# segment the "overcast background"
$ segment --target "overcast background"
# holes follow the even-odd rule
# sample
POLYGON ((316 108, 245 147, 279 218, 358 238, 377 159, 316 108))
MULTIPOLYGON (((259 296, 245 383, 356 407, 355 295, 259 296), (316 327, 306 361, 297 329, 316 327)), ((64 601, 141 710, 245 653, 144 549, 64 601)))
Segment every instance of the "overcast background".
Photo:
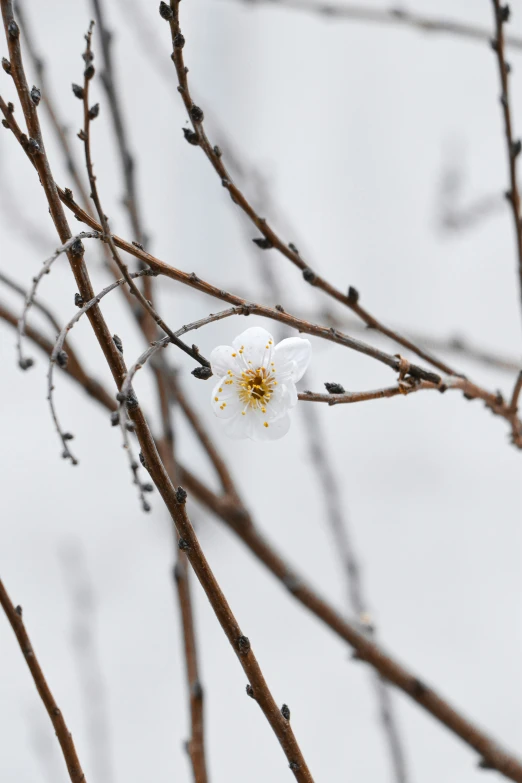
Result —
MULTIPOLYGON (((439 200, 448 165, 459 170, 458 205, 507 189, 507 170, 496 58, 487 43, 330 19, 230 0, 186 0, 180 8, 192 89, 207 115, 207 129, 214 143, 225 133, 248 163, 264 172, 274 202, 265 213, 285 234, 338 287, 357 286, 364 304, 384 322, 440 336, 462 335, 483 347, 520 358, 522 329, 512 221, 507 205, 469 230, 452 234, 441 227, 439 200)), ((0 324, 2 374, 0 574, 15 603, 20 603, 35 649, 75 740, 89 783, 189 782, 192 774, 182 745, 189 732, 180 626, 171 577, 173 557, 170 522, 156 493, 148 517, 140 511, 117 428, 111 429, 107 413, 64 377, 57 377, 56 397, 63 424, 74 432, 78 468, 62 460, 46 402, 46 359, 30 346, 37 363, 28 374, 17 369, 13 329, 0 324), (81 644, 81 617, 92 632, 87 648, 81 644), (85 582, 92 588, 91 600, 73 597, 85 582)), ((503 421, 457 394, 426 394, 318 410, 364 573, 372 613, 385 646, 468 715, 516 751, 522 736, 521 681, 521 461, 503 421)), ((156 0, 108 0, 106 6, 132 148, 137 154, 140 197, 152 252, 174 265, 236 292, 266 298, 245 226, 204 155, 183 140, 184 112, 170 58, 169 30, 158 14, 156 0), (136 6, 148 21, 151 35, 133 19, 136 6)), ((392 778, 368 670, 351 659, 348 647, 290 598, 222 524, 191 504, 202 546, 256 654, 277 702, 290 705, 295 732, 316 781, 386 781, 392 778)), ((227 441, 209 407, 209 386, 191 378, 191 363, 171 350, 187 390, 223 451, 259 526, 334 604, 346 610, 344 584, 306 447, 302 410, 294 411, 292 430, 284 440, 267 444, 227 441)), ((208 766, 212 783, 290 781, 286 760, 257 705, 245 696, 245 677, 198 584, 193 584, 205 701, 208 766)), ((8 783, 61 783, 68 780, 58 744, 8 623, 0 615, 0 779, 8 783)), ((25 286, 57 243, 38 180, 10 133, 0 134, 1 266, 25 286)), ((80 155, 81 107, 69 85, 81 79, 83 36, 92 13, 88 2, 25 2, 58 105, 70 124, 72 143, 80 155)), ((395 697, 412 783, 473 783, 497 775, 478 771, 476 754, 398 692, 395 697)), ((389 369, 339 347, 315 340, 310 388, 334 380, 353 391, 393 383, 389 369)), ((92 145, 102 201, 116 231, 131 239, 121 204, 122 187, 105 97, 95 82, 93 99, 101 102, 92 145)), ((217 310, 215 301, 161 278, 160 310, 172 327, 217 310)), ((253 249, 281 275, 285 308, 306 314, 325 301, 284 258, 253 249)), ((491 0, 411 0, 410 9, 492 26, 491 0)), ((74 314, 74 281, 63 258, 43 281, 40 292, 64 322, 74 314)), ((102 304, 111 329, 122 337, 128 363, 143 349, 140 338, 117 295, 102 304)), ((113 386, 87 321, 74 328, 73 340, 94 374, 113 386)), ((511 393, 514 376, 453 357, 452 362, 491 389, 511 393)), ((204 354, 261 319, 213 324, 196 338, 204 354)), ((179 421, 179 452, 196 473, 218 486, 205 457, 179 421)), ((522 52, 510 52, 515 131, 522 132, 522 52)), ((45 122, 47 145, 55 177, 63 186, 72 184, 45 122)), ((98 290, 108 281, 93 243, 86 257, 98 290)), ((156 393, 144 372, 135 385, 141 400, 152 412, 156 393)), ((509 32, 522 34, 522 3, 514 2, 509 32)), ((0 93, 15 101, 11 80, 2 71, 0 93)), ((366 338, 395 352, 396 348, 371 334, 366 338)), ((2 299, 19 308, 21 302, 0 290, 2 299)))

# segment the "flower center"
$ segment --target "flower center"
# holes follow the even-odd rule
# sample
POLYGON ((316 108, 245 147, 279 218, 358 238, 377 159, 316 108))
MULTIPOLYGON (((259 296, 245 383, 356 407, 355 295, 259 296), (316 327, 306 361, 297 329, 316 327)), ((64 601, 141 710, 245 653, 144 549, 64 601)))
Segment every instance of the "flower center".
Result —
POLYGON ((255 369, 249 369, 241 373, 241 377, 238 381, 239 389, 239 396, 242 403, 253 408, 264 408, 264 405, 270 400, 274 387, 277 383, 274 376, 266 369, 262 367, 255 369))

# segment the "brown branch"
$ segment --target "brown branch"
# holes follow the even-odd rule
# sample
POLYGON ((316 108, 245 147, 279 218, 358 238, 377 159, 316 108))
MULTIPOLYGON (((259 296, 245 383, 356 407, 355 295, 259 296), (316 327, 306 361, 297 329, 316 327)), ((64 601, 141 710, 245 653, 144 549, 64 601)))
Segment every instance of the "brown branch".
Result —
POLYGON ((187 559, 183 551, 179 550, 179 556, 173 572, 176 586, 184 635, 184 649, 187 681, 189 693, 191 722, 191 734, 187 747, 193 769, 194 783, 207 783, 207 776, 204 740, 204 713, 203 709, 204 693, 199 677, 199 673, 194 622, 193 616, 187 563, 187 559))
MULTIPOLYGON (((292 9, 297 11, 319 16, 337 21, 348 21, 366 23, 398 28, 402 27, 423 33, 448 34, 473 41, 484 42, 490 42, 490 33, 488 29, 456 20, 428 16, 411 11, 404 8, 372 9, 365 6, 351 3, 333 4, 315 0, 303 2, 303 0, 243 0, 244 6, 251 8, 265 5, 272 8, 292 9)), ((516 50, 522 50, 522 38, 515 36, 510 36, 505 40, 509 46, 516 50)))
POLYGON ((160 5, 160 13, 170 24, 173 49, 172 57, 178 78, 178 90, 181 96, 194 130, 185 134, 189 142, 196 146, 200 146, 220 178, 222 186, 228 191, 233 202, 238 205, 262 234, 264 239, 254 240, 261 249, 275 248, 299 269, 309 284, 318 288, 353 311, 369 326, 388 336, 446 374, 457 374, 449 366, 384 325, 359 304, 359 293, 351 286, 347 294, 341 292, 310 268, 293 244, 285 244, 271 227, 265 218, 259 216, 232 179, 223 161, 221 150, 211 144, 204 130, 204 114, 201 108, 194 103, 190 93, 188 81, 188 70, 185 65, 183 54, 185 39, 181 31, 179 17, 179 0, 171 0, 170 6, 163 1, 160 5))
POLYGON ((86 779, 81 766, 72 737, 62 713, 57 704, 49 687, 39 663, 22 619, 22 609, 19 605, 15 608, 1 580, 0 581, 0 603, 11 626, 32 676, 37 690, 49 716, 61 747, 62 751, 72 783, 85 783, 86 779))
POLYGON ((510 407, 514 414, 516 415, 518 408, 518 401, 520 393, 522 389, 522 371, 520 371, 516 381, 511 400, 510 407))
MULTIPOLYGON (((478 752, 486 764, 496 769, 510 779, 522 783, 522 762, 500 746, 477 726, 467 719, 434 690, 388 655, 373 640, 368 640, 355 623, 348 622, 301 577, 256 528, 246 508, 240 504, 236 498, 220 497, 211 491, 189 471, 180 466, 180 479, 194 497, 227 525, 295 598, 334 633, 353 647, 358 659, 366 661, 384 678, 398 687, 440 722, 478 752)), ((44 342, 36 333, 29 329, 27 335, 49 354, 44 342)), ((108 410, 115 410, 117 404, 110 397, 105 401, 102 396, 99 400, 108 410)), ((69 364, 65 371, 82 385, 82 379, 69 364)), ((0 306, 0 318, 4 314, 0 306)))
POLYGON ((331 406, 339 404, 347 404, 374 400, 378 399, 394 397, 400 395, 407 395, 414 392, 427 389, 438 390, 436 385, 425 382, 416 384, 400 384, 396 386, 384 388, 376 390, 357 392, 343 392, 342 394, 328 393, 317 393, 306 391, 298 394, 299 400, 326 403, 331 406))
POLYGON ((521 203, 517 180, 517 159, 522 149, 522 142, 514 139, 509 93, 508 75, 510 68, 505 59, 505 50, 504 27, 509 18, 510 10, 507 5, 503 6, 499 0, 492 0, 495 20, 495 37, 492 43, 497 56, 501 87, 501 95, 500 100, 502 107, 509 169, 510 189, 506 195, 512 209, 517 248, 520 295, 522 301, 522 230, 520 210, 521 203))

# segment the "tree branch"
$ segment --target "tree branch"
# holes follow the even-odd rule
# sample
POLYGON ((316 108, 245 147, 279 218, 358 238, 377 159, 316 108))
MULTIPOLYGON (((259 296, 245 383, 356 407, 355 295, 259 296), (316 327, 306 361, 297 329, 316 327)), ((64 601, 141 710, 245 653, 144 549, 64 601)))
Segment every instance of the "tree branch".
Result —
POLYGON ((49 687, 39 663, 22 619, 22 609, 19 605, 15 608, 1 580, 0 581, 0 603, 12 628, 29 669, 38 692, 52 723, 62 751, 72 783, 85 783, 86 779, 82 769, 70 731, 49 687))

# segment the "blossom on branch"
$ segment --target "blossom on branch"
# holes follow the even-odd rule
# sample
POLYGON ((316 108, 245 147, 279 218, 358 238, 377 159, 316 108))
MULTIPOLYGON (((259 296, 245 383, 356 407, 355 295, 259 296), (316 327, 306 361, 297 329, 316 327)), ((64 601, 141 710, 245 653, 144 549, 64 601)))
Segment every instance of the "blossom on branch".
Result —
POLYGON ((251 327, 233 340, 232 346, 218 346, 211 353, 210 360, 213 373, 219 379, 213 390, 211 404, 216 415, 225 421, 225 433, 232 438, 249 438, 256 441, 276 440, 284 436, 290 427, 289 409, 295 406, 298 399, 295 383, 301 379, 307 369, 311 356, 311 345, 308 339, 297 337, 286 338, 274 346, 274 339, 263 327, 251 327))

